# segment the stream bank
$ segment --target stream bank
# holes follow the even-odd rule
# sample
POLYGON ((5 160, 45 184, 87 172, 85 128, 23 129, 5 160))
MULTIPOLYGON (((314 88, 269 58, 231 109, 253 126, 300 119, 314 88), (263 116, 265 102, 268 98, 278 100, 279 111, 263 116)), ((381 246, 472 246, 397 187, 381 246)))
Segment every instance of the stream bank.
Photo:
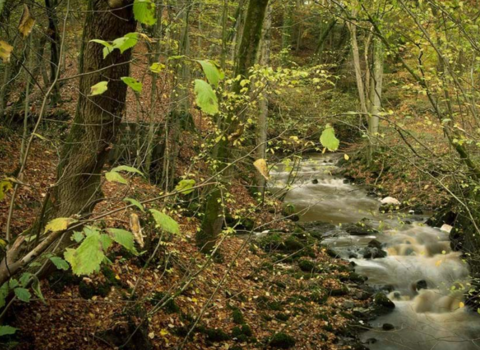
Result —
MULTIPOLYGON (((370 321, 370 329, 361 335, 362 342, 371 350, 410 349, 419 350, 432 348, 439 349, 466 350, 477 349, 480 345, 477 339, 480 329, 480 316, 466 307, 463 295, 470 286, 468 267, 461 257, 461 253, 452 251, 450 247, 448 227, 442 229, 430 227, 424 223, 428 216, 411 213, 404 213, 380 209, 380 199, 368 193, 366 189, 337 175, 342 171, 336 164, 340 158, 336 155, 311 156, 302 161, 285 199, 286 205, 295 209, 304 228, 312 234, 323 237, 321 242, 328 247, 330 254, 338 256, 354 265, 357 274, 366 278, 366 283, 376 292, 374 301, 385 306, 380 316, 370 321)), ((285 184, 290 182, 292 171, 281 164, 272 174, 271 189, 281 191, 285 184)), ((393 207, 397 208, 397 203, 389 199, 393 207)))

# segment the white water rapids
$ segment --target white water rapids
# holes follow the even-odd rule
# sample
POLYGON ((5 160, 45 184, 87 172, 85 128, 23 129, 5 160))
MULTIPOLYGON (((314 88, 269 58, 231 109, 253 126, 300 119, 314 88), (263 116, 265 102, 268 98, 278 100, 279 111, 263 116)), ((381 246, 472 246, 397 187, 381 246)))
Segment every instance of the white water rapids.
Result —
POLYGON ((292 204, 303 222, 321 221, 336 224, 335 228, 326 233, 324 243, 346 259, 355 263, 356 272, 368 278, 367 283, 378 290, 389 289, 388 296, 396 305, 393 312, 379 317, 370 323, 372 329, 362 334, 361 338, 371 350, 409 349, 418 350, 467 350, 480 349, 480 315, 464 306, 462 292, 469 288, 468 266, 461 258, 461 253, 451 251, 447 233, 423 224, 424 217, 401 214, 379 214, 379 198, 369 197, 364 189, 334 175, 338 168, 334 165, 339 158, 334 155, 311 157, 301 161, 296 171, 288 168, 285 164, 280 164, 271 172, 272 178, 269 185, 272 191, 281 191, 294 176, 293 182, 289 184, 285 204, 292 204), (362 220, 378 230, 370 235, 352 236, 342 230, 342 224, 356 223, 362 220), (364 259, 358 252, 374 239, 381 242, 383 250, 387 252, 386 258, 364 259), (385 324, 393 325, 394 329, 387 331, 381 327, 385 324), (415 287, 422 283, 422 288, 415 287))

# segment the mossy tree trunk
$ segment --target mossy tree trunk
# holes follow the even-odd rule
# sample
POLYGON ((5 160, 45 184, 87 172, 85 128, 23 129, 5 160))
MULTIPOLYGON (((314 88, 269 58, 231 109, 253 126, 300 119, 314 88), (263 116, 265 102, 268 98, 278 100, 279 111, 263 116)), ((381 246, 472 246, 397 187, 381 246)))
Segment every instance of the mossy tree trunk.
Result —
MULTIPOLYGON (((201 230, 197 233, 196 238, 197 244, 203 252, 210 252, 214 247, 218 236, 221 231, 224 218, 222 200, 222 189, 224 182, 224 174, 225 167, 228 167, 232 159, 231 150, 234 148, 233 143, 234 140, 233 135, 238 135, 239 130, 242 117, 239 111, 233 111, 226 119, 223 124, 225 127, 224 133, 226 136, 219 141, 214 151, 213 157, 217 160, 219 165, 216 170, 221 172, 218 182, 221 184, 210 189, 206 199, 205 210, 205 215, 201 226, 201 230)), ((268 4, 268 0, 250 0, 249 3, 241 42, 236 59, 234 76, 240 76, 247 78, 249 69, 255 64, 258 50, 262 35, 262 29, 266 11, 268 4)), ((240 81, 237 81, 233 88, 234 93, 239 94, 241 89, 240 81)))

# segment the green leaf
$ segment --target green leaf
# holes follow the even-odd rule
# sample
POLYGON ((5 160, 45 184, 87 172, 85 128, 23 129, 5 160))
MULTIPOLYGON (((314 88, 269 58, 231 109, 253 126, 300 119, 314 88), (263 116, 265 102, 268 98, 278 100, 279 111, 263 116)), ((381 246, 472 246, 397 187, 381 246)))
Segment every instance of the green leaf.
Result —
POLYGON ((0 326, 0 336, 11 335, 15 334, 18 329, 7 325, 3 326, 0 326))
POLYGON ((124 198, 124 201, 129 203, 135 206, 140 210, 143 212, 145 212, 143 205, 138 201, 132 198, 124 198))
POLYGON ((75 231, 72 236, 71 239, 78 243, 79 243, 83 240, 85 236, 82 232, 76 231, 75 231))
POLYGON ((197 60, 197 61, 201 66, 207 79, 209 83, 215 87, 217 87, 220 80, 224 79, 224 73, 219 70, 215 63, 209 60, 197 60))
POLYGON ((216 115, 219 111, 218 105, 218 101, 217 97, 210 84, 209 84, 203 80, 196 79, 195 82, 195 86, 194 90, 196 97, 196 102, 200 109, 205 113, 211 115, 216 115))
POLYGON ((134 91, 140 93, 142 92, 143 84, 135 79, 131 77, 121 77, 121 80, 134 91))
POLYGON ((157 62, 155 63, 153 63, 150 67, 150 71, 156 74, 160 73, 165 67, 165 65, 157 62))
POLYGON ((195 186, 196 182, 196 181, 192 179, 187 179, 189 180, 181 180, 175 188, 175 190, 185 195, 193 192, 193 189, 191 189, 195 186))
POLYGON ((105 173, 106 180, 110 182, 115 182, 123 184, 128 184, 128 181, 117 172, 113 171, 112 171, 105 173))
POLYGON ((60 257, 54 257, 56 256, 50 258, 50 259, 56 267, 58 269, 67 271, 69 268, 69 266, 65 260, 60 257))
POLYGON ((112 245, 113 241, 109 236, 105 234, 101 234, 100 236, 101 244, 102 242, 102 247, 104 252, 108 250, 111 245, 112 245))
POLYGON ((103 40, 97 39, 93 39, 89 41, 92 42, 100 44, 104 46, 103 53, 103 57, 104 59, 114 50, 114 46, 109 42, 103 40))
POLYGON ((89 96, 95 96, 100 95, 104 93, 108 90, 108 82, 106 81, 102 81, 92 86, 91 87, 91 91, 89 96))
POLYGON ((155 4, 150 0, 134 0, 133 10, 135 19, 139 22, 150 26, 156 24, 155 11, 155 4))
POLYGON ((180 234, 179 225, 175 220, 166 214, 159 211, 155 209, 150 209, 150 210, 157 225, 159 227, 163 230, 170 233, 175 234, 180 234))
POLYGON ((118 38, 113 41, 113 48, 115 49, 119 49, 122 54, 127 50, 133 47, 137 44, 138 40, 138 34, 134 32, 133 33, 129 33, 122 37, 118 38))
POLYGON ((78 221, 72 218, 57 218, 50 221, 49 221, 45 227, 45 232, 50 232, 48 231, 54 232, 63 231, 67 229, 69 225, 78 221))
POLYGON ((12 289, 18 286, 19 286, 19 284, 18 280, 12 278, 12 279, 9 280, 9 288, 12 289))
POLYGON ((120 165, 122 166, 118 166, 112 169, 112 171, 118 172, 123 171, 131 173, 135 173, 139 174, 143 176, 143 173, 139 170, 133 167, 124 165, 120 165))
POLYGON ((137 254, 137 252, 134 246, 134 237, 132 233, 122 229, 110 228, 106 230, 111 234, 111 238, 116 242, 121 245, 128 250, 136 254, 137 254))
POLYGON ((93 233, 84 239, 80 246, 76 250, 67 248, 64 257, 70 263, 73 272, 77 275, 88 275, 100 269, 100 265, 105 257, 101 238, 99 233, 93 233))
POLYGON ((2 201, 5 197, 7 191, 13 188, 12 182, 11 182, 7 180, 3 180, 1 181, 0 182, 0 201, 2 201))
POLYGON ((323 147, 327 148, 330 151, 335 151, 339 148, 340 141, 336 138, 334 128, 329 124, 327 124, 325 129, 322 133, 321 138, 320 136, 320 141, 323 147))
POLYGON ((23 288, 15 288, 14 291, 15 294, 18 299, 24 302, 28 302, 27 303, 30 301, 31 295, 29 291, 27 289, 23 288))
POLYGON ((20 278, 20 284, 24 287, 26 287, 31 278, 35 276, 33 274, 29 272, 26 272, 22 274, 20 278))
POLYGON ((45 302, 45 300, 43 294, 41 290, 41 284, 39 280, 36 280, 32 285, 32 289, 39 299, 41 299, 44 304, 45 302))

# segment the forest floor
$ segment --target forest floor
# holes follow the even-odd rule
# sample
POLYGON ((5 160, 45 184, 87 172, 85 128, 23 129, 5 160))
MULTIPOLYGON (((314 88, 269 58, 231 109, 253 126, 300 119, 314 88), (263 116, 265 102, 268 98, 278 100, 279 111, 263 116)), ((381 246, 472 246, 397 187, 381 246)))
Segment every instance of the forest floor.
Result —
MULTIPOLYGON (((257 209, 254 219, 256 225, 271 221, 270 226, 260 229, 271 231, 265 237, 257 238, 255 234, 224 237, 220 249, 222 258, 215 261, 198 252, 193 240, 199 221, 195 216, 184 213, 175 217, 181 225, 181 236, 167 237, 144 271, 147 258, 132 256, 119 249, 108 256, 113 263, 89 278, 80 278, 59 270, 47 281, 42 281, 42 290, 45 300, 34 299, 28 304, 16 301, 7 316, 8 323, 20 329, 11 341, 20 341, 18 349, 112 349, 124 344, 133 333, 132 341, 137 348, 174 349, 187 339, 184 349, 246 349, 269 348, 322 349, 361 349, 354 338, 372 303, 372 294, 362 285, 363 281, 344 261, 333 258, 317 239, 290 221, 281 218, 281 203, 257 209)), ((24 180, 30 185, 21 188, 14 209, 12 232, 16 236, 31 225, 49 186, 54 182, 56 151, 47 141, 35 140, 24 180)), ((101 212, 122 206, 121 198, 127 195, 142 200, 157 196, 159 188, 139 178, 132 178, 128 187, 114 183, 105 183, 103 190, 109 200, 97 206, 96 211, 101 212)), ((0 175, 7 175, 15 169, 20 139, 11 135, 0 140, 0 175)), ((250 206, 255 202, 240 179, 233 184, 236 195, 235 210, 250 206)), ((103 219, 106 226, 128 227, 129 211, 125 210, 103 219)), ((0 207, 1 228, 5 228, 10 193, 0 207)))

